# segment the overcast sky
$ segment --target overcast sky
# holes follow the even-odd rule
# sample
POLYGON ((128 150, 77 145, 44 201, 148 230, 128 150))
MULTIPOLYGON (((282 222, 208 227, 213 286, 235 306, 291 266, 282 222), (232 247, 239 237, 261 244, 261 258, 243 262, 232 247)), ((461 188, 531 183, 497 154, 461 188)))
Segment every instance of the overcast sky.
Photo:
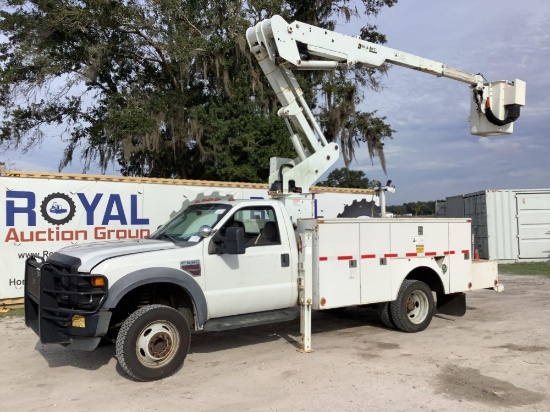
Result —
MULTIPOLYGON (((384 82, 386 88, 382 94, 367 93, 362 110, 378 110, 379 115, 387 116, 388 121, 397 132, 385 147, 388 176, 384 175, 377 159, 372 166, 366 148, 356 149, 357 160, 350 168, 364 171, 369 178, 385 182, 389 177, 397 187, 397 193, 388 195, 388 204, 400 204, 411 201, 444 199, 445 197, 487 189, 517 189, 550 188, 550 75, 548 67, 550 60, 550 8, 548 0, 525 0, 521 3, 510 0, 463 0, 454 2, 437 0, 401 0, 394 8, 384 9, 378 18, 372 20, 387 37, 387 46, 445 63, 449 66, 475 73, 481 72, 488 81, 521 79, 527 82, 527 101, 511 136, 480 138, 469 134, 469 87, 465 84, 393 66, 384 82)), ((12 152, 0 154, 1 160, 13 162, 16 169, 28 171, 56 171, 63 149, 52 137, 39 149, 27 154, 12 152)), ((338 32, 355 35, 366 20, 336 27, 338 32)), ((81 173, 82 167, 76 161, 63 172, 81 173)), ((116 165, 107 172, 117 174, 116 165)), ((89 173, 99 173, 96 168, 89 173)))
MULTIPOLYGON (((399 67, 393 67, 385 81, 386 88, 382 94, 370 93, 364 103, 367 110, 379 110, 378 114, 386 116, 397 133, 385 146, 388 176, 397 187, 397 193, 388 195, 388 204, 400 204, 411 201, 444 199, 445 197, 488 189, 517 189, 550 188, 550 70, 550 5, 547 0, 526 0, 522 2, 507 0, 463 0, 454 2, 435 0, 400 0, 396 6, 383 12, 375 22, 388 39, 387 46, 445 63, 449 66, 475 73, 481 72, 488 81, 521 79, 527 83, 526 104, 514 126, 514 135, 485 138, 469 135, 469 89, 467 85, 449 79, 439 78, 399 67)), ((357 149, 357 162, 350 167, 364 171, 369 178, 385 182, 386 178, 377 161, 372 167, 366 150, 357 149)), ((352 33, 354 28, 341 25, 337 31, 352 33)))

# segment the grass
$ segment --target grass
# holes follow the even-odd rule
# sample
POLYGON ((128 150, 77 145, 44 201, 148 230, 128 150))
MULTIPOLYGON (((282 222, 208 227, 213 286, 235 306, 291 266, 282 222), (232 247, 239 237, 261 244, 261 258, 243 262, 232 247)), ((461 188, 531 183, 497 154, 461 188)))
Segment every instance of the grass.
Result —
POLYGON ((506 274, 527 275, 539 275, 550 276, 550 261, 548 262, 528 262, 524 263, 502 264, 498 264, 498 272, 506 274))
MULTIPOLYGON (((15 308, 9 308, 9 311, 5 312, 0 312, 0 317, 15 316, 24 316, 24 308, 22 307, 19 307, 15 308)), ((4 309, 2 308, 0 307, 0 309, 4 309)))

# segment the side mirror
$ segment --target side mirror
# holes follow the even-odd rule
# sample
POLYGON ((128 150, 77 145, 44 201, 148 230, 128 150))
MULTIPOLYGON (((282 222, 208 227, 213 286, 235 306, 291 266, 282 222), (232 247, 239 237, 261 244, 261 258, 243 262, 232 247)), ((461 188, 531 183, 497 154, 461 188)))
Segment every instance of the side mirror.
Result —
POLYGON ((212 235, 213 231, 213 230, 210 226, 206 225, 204 225, 199 228, 199 233, 201 237, 206 238, 210 237, 212 235))
POLYGON ((245 240, 244 229, 240 227, 228 227, 226 230, 225 240, 224 238, 225 252, 228 254, 245 254, 245 240))
POLYGON ((232 255, 237 254, 245 254, 245 240, 244 229, 240 227, 227 227, 223 236, 220 230, 214 235, 209 246, 209 254, 228 254, 232 255))

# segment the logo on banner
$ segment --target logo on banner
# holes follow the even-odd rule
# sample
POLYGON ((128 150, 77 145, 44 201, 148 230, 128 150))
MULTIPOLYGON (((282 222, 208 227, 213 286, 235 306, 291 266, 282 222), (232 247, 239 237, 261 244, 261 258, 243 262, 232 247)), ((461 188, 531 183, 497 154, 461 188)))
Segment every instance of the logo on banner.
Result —
POLYGON ((150 235, 150 230, 146 228, 127 228, 127 226, 136 226, 149 225, 149 219, 139 216, 138 195, 134 194, 129 194, 129 200, 123 201, 123 195, 97 193, 93 194, 79 193, 74 197, 64 193, 57 192, 49 194, 40 201, 34 192, 10 190, 6 192, 5 222, 8 229, 4 242, 35 242, 133 239, 144 238, 150 235), (78 208, 85 216, 85 225, 89 228, 65 229, 63 226, 72 221, 78 208), (41 216, 43 220, 54 227, 45 226, 36 220, 41 216), (15 226, 27 226, 25 231, 15 226), (117 229, 111 228, 113 224, 118 225, 117 229))
POLYGON ((62 193, 54 193, 47 196, 42 202, 40 208, 41 213, 44 219, 51 224, 56 225, 63 225, 69 222, 74 217, 76 208, 75 204, 69 196, 62 193))

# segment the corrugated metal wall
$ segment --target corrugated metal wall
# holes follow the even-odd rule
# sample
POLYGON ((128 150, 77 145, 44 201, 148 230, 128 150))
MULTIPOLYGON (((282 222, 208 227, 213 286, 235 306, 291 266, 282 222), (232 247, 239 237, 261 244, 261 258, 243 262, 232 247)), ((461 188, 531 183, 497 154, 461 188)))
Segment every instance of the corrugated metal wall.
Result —
POLYGON ((503 261, 512 261, 540 259, 550 259, 550 189, 535 189, 531 190, 488 190, 462 195, 447 197, 447 217, 467 217, 472 219, 472 232, 474 236, 474 247, 478 249, 481 258, 503 261))
POLYGON ((527 259, 538 258, 541 256, 546 256, 550 258, 550 193, 520 193, 516 195, 517 210, 519 259, 527 259))
POLYGON ((515 196, 515 191, 501 191, 486 191, 487 205, 487 214, 486 219, 488 227, 488 250, 485 258, 503 261, 507 260, 514 261, 518 259, 518 249, 517 230, 515 196))
POLYGON ((489 259, 489 237, 487 221, 487 209, 485 192, 479 192, 471 194, 464 195, 463 199, 464 207, 464 217, 472 218, 472 233, 474 237, 474 249, 476 249, 482 259, 489 259))
POLYGON ((458 196, 447 197, 446 200, 447 217, 454 218, 460 218, 465 217, 464 212, 464 200, 462 195, 456 195, 458 196))

